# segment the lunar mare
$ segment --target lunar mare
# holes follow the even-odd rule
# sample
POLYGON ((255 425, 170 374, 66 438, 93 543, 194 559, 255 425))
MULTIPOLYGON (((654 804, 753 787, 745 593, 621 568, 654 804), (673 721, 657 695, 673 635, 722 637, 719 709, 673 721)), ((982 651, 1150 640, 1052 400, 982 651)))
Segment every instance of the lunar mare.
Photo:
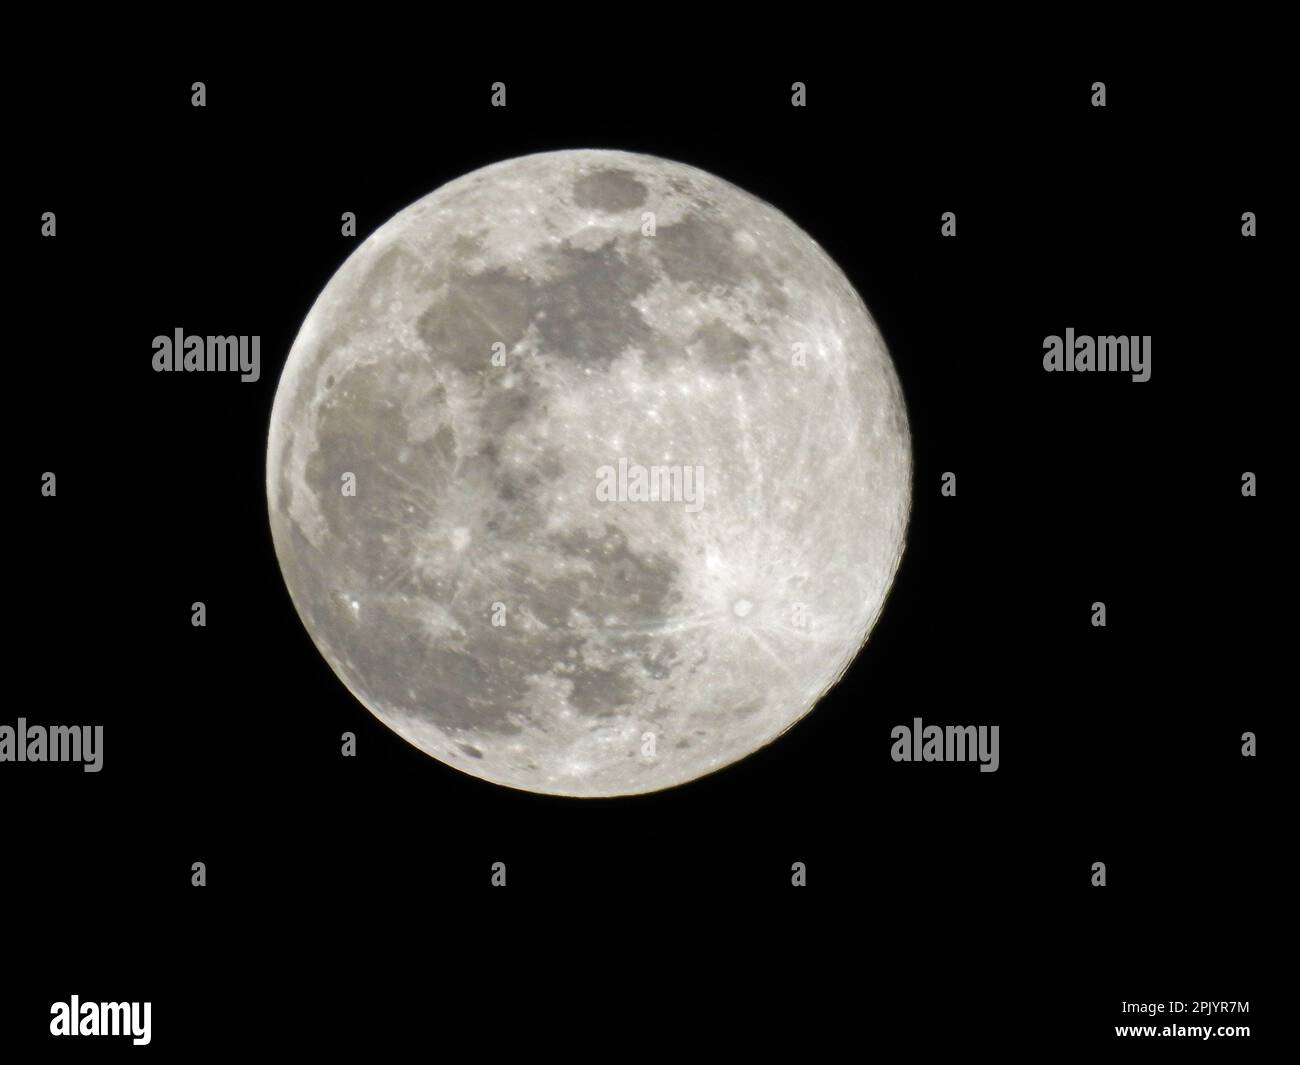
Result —
POLYGON ((885 341, 856 291, 822 249, 777 209, 708 173, 660 158, 603 150, 567 150, 511 159, 462 176, 399 212, 355 250, 323 289, 292 346, 273 405, 267 460, 268 513, 281 570, 301 620, 329 665, 373 714, 418 748, 456 769, 517 789, 572 796, 622 796, 680 785, 749 755, 800 720, 847 669, 873 629, 902 554, 910 505, 911 449, 905 406, 885 341), (621 489, 597 490, 613 468, 621 489))

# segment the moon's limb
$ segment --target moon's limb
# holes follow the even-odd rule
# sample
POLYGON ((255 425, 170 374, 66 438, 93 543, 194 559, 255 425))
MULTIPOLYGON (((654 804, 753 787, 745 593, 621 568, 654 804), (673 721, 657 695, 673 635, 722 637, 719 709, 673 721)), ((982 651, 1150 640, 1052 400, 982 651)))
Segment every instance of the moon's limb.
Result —
POLYGON ((802 718, 851 663, 877 619, 902 553, 910 504, 911 442, 899 384, 880 332, 847 279, 814 241, 774 208, 706 172, 654 157, 596 150, 544 153, 495 164, 454 181, 400 212, 358 247, 329 282, 306 318, 283 371, 272 414, 267 469, 269 512, 278 559, 297 610, 324 657, 365 707, 413 744, 447 764, 496 783, 549 794, 600 796, 647 792, 686 782, 750 754, 802 718), (620 463, 700 472, 697 501, 601 501, 597 481, 620 463), (344 474, 355 475, 355 495, 344 494, 344 474))

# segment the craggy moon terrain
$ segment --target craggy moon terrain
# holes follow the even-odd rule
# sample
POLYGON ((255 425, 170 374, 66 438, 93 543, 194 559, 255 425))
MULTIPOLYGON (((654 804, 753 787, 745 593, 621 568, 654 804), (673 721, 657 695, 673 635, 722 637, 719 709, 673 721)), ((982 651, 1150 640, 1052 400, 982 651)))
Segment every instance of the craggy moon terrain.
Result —
POLYGON ((403 210, 362 243, 331 279, 301 326, 275 395, 267 460, 269 512, 277 555, 296 609, 325 660, 366 708, 412 744, 450 766, 508 787, 576 797, 639 794, 687 782, 751 754, 804 716, 852 662, 877 619, 901 556, 910 505, 911 450, 904 402, 882 335, 847 279, 817 244, 774 207, 703 171, 662 159, 613 151, 568 150, 508 160, 458 178, 403 210))

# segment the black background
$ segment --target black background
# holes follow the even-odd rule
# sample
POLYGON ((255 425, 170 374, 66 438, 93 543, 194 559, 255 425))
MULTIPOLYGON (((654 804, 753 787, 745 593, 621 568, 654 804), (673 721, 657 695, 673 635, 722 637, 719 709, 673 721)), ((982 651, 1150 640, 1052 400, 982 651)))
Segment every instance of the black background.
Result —
POLYGON ((1010 1047, 1117 1046, 1120 1000, 1251 999, 1253 1036, 1230 1050, 1259 1050, 1276 1021, 1259 974, 1277 914, 1282 687, 1280 445, 1288 354, 1281 327, 1279 103, 1266 68, 1196 95, 1198 69, 1110 64, 823 69, 806 59, 690 67, 667 79, 634 57, 598 67, 453 58, 425 66, 215 61, 106 70, 94 90, 52 68, 26 86, 13 132, 21 164, 11 220, 17 272, 9 312, 26 340, 8 364, 17 545, 10 562, 11 702, 3 721, 104 724, 105 769, 3 764, 4 881, 15 982, 0 1038, 65 1052, 105 1051, 108 1041, 48 1039, 49 1003, 60 998, 153 1000, 156 1049, 302 1041, 321 1046, 457 1025, 464 1002, 484 1001, 499 1022, 525 1014, 553 978, 580 1017, 554 1012, 532 1045, 585 1044, 601 1016, 663 1054, 679 1052, 678 1016, 705 1022, 696 1048, 727 1047, 745 1029, 810 1051, 835 1023, 855 1047, 889 1036, 1010 1047), (280 578, 265 514, 264 445, 278 371, 315 296, 361 238, 441 183, 501 158, 563 147, 610 147, 658 154, 707 169, 774 204, 820 242, 854 282, 886 336, 907 398, 915 451, 914 505, 904 562, 877 628, 846 680, 779 742, 708 778, 652 796, 587 802, 519 793, 459 774, 406 745, 354 701, 311 645, 280 578), (151 338, 175 330, 262 336, 262 379, 153 373, 151 338), (924 721, 1001 726, 1001 769, 890 761, 892 726, 924 721), (1152 378, 1043 373, 1043 337, 1075 332, 1152 335, 1152 378), (508 83, 508 108, 488 106, 492 81, 508 83), (808 82, 808 107, 790 107, 791 81, 808 82), (359 757, 339 757, 341 732, 357 733, 359 757), (809 887, 790 887, 791 862, 807 862, 809 887), (508 863, 506 892, 488 886, 496 860, 508 863), (958 238, 940 237, 940 214, 957 212, 958 238), (39 237, 44 210, 57 211, 58 237, 39 237), (191 81, 206 81, 207 108, 190 107, 191 81), (1259 734, 1260 757, 1240 756, 1245 730, 1259 734), (1107 82, 1108 107, 1090 107, 1092 81, 1107 82), (57 498, 39 496, 43 471, 58 473, 57 498), (1260 237, 1240 235, 1244 210, 1258 214, 1260 237), (340 236, 341 212, 357 213, 359 236, 340 236), (957 473, 958 497, 940 497, 942 472, 957 473), (190 887, 193 861, 207 863, 208 887, 190 887), (1240 495, 1245 470, 1259 476, 1259 498, 1240 495), (189 624, 194 600, 207 603, 207 628, 189 624), (1108 886, 1090 886, 1092 862, 1107 863, 1108 886), (1107 628, 1090 625, 1093 601, 1107 603, 1107 628))

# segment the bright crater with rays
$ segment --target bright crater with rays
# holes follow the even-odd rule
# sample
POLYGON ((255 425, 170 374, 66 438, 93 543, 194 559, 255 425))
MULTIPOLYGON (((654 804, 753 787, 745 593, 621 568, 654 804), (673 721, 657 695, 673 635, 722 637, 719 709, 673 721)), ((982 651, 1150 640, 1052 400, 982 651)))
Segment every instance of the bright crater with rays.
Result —
POLYGON ((774 207, 703 171, 662 159, 613 151, 571 150, 507 160, 456 179, 400 212, 358 247, 328 283, 302 325, 275 394, 267 459, 268 508, 278 559, 294 604, 320 653, 357 698, 394 731, 438 760, 493 783, 574 797, 643 793, 687 782, 753 753, 804 716, 853 661, 879 615, 902 553, 910 503, 911 442, 899 384, 879 330, 847 279, 817 244, 774 207), (598 491, 603 474, 621 466, 660 478, 657 498, 598 491))

